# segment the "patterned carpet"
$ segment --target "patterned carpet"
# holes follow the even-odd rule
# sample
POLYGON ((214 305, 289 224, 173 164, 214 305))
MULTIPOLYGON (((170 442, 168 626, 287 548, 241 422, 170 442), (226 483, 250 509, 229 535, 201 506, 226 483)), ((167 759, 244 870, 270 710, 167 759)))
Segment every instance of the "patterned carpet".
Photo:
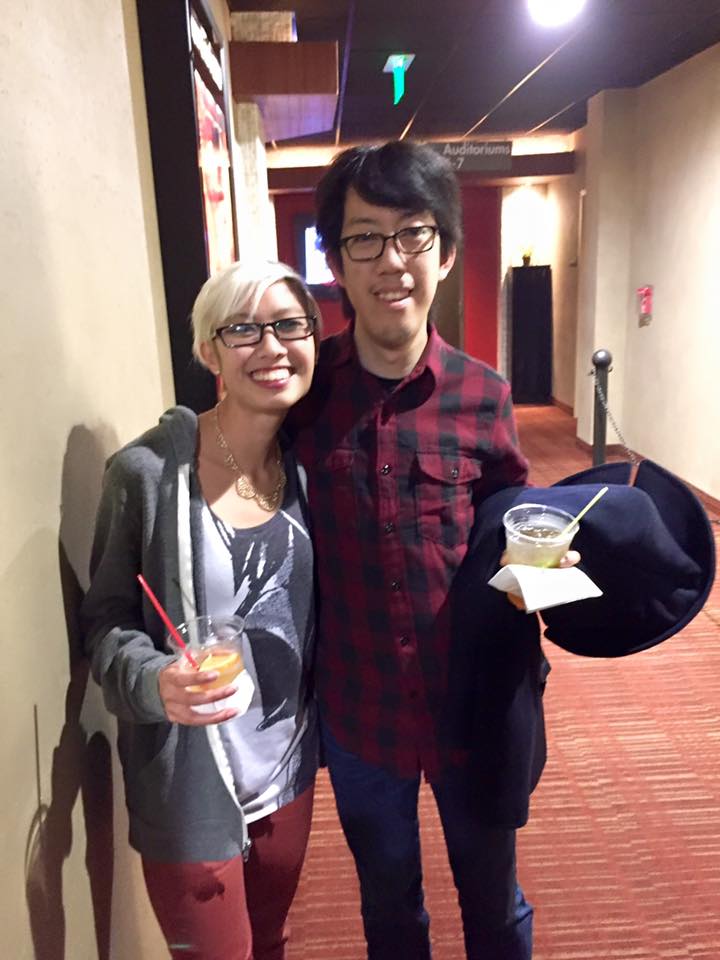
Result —
MULTIPOLYGON (((718 960, 720 950, 720 585, 716 584, 706 608, 680 635, 645 653, 615 661, 585 660, 546 643, 546 653, 553 665, 546 700, 550 759, 534 799, 530 823, 519 835, 519 870, 527 897, 536 906, 535 960, 718 960)), ((309 851, 298 894, 291 913, 292 937, 288 960, 363 960, 365 954, 354 868, 340 831, 327 778, 321 774, 309 851)), ((424 788, 421 801, 424 870, 435 960, 464 960, 457 902, 431 794, 424 788)), ((575 446, 572 419, 556 408, 519 408, 518 414, 522 445, 533 465, 533 482, 544 485, 589 465, 589 457, 575 446)))

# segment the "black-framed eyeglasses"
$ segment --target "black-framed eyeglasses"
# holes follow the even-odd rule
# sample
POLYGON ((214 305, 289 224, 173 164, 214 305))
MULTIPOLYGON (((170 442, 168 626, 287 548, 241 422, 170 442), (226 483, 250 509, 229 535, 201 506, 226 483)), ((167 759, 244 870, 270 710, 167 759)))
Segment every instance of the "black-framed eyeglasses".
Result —
POLYGON ((306 339, 313 335, 317 324, 317 317, 313 315, 284 318, 269 322, 261 323, 250 321, 239 321, 217 328, 213 338, 218 337, 225 346, 232 349, 247 346, 251 346, 260 343, 267 329, 271 329, 278 340, 282 342, 306 339))
POLYGON ((398 253, 409 255, 417 255, 428 251, 433 247, 435 238, 439 232, 439 227, 432 225, 418 225, 420 226, 407 227, 389 235, 373 232, 369 232, 352 235, 341 238, 339 243, 340 247, 345 249, 348 256, 352 261, 361 262, 379 259, 383 254, 387 242, 392 240, 398 253))

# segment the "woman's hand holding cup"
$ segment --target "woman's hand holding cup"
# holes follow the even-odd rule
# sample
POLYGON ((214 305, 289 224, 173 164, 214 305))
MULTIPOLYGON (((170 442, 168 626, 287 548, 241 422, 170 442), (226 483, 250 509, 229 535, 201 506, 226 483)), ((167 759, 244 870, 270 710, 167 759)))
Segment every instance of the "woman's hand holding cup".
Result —
POLYGON ((176 637, 168 636, 167 641, 169 648, 178 653, 178 658, 160 672, 160 694, 168 717, 171 721, 196 726, 224 723, 248 708, 249 697, 244 707, 227 700, 239 690, 235 682, 241 674, 248 679, 244 671, 243 647, 244 623, 238 616, 200 616, 177 626, 175 630, 176 637))
POLYGON ((192 708, 222 700, 233 695, 237 688, 232 685, 213 687, 220 675, 217 670, 196 671, 185 664, 182 658, 174 661, 160 671, 159 678, 159 691, 168 719, 173 722, 196 726, 201 726, 220 723, 230 719, 237 715, 237 710, 232 708, 223 708, 211 713, 198 713, 192 708))

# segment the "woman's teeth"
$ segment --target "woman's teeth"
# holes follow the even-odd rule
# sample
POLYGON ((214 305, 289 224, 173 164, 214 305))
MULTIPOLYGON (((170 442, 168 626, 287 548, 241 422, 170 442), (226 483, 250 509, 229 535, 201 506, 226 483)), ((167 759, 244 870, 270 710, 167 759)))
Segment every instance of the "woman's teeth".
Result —
POLYGON ((284 380, 289 378, 290 372, 286 367, 281 369, 263 370, 253 372, 251 378, 262 381, 277 381, 284 380))

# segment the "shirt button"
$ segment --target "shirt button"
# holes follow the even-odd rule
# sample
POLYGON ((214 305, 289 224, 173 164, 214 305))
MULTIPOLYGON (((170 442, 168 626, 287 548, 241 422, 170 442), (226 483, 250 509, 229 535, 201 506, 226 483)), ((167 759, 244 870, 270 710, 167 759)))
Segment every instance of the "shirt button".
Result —
POLYGON ((395 524, 391 521, 387 521, 384 525, 384 529, 385 533, 389 534, 395 531, 395 524))
POLYGON ((387 463, 382 466, 380 473, 383 475, 387 475, 391 472, 392 468, 390 464, 387 463))
POLYGON ((390 585, 392 590, 396 592, 400 591, 401 587, 400 581, 396 579, 392 581, 390 585))
POLYGON ((459 476, 459 470, 456 466, 451 469, 451 478, 456 480, 459 476))
POLYGON ((401 646, 405 647, 409 645, 410 643, 410 639, 409 637, 404 635, 400 637, 399 641, 401 646))

